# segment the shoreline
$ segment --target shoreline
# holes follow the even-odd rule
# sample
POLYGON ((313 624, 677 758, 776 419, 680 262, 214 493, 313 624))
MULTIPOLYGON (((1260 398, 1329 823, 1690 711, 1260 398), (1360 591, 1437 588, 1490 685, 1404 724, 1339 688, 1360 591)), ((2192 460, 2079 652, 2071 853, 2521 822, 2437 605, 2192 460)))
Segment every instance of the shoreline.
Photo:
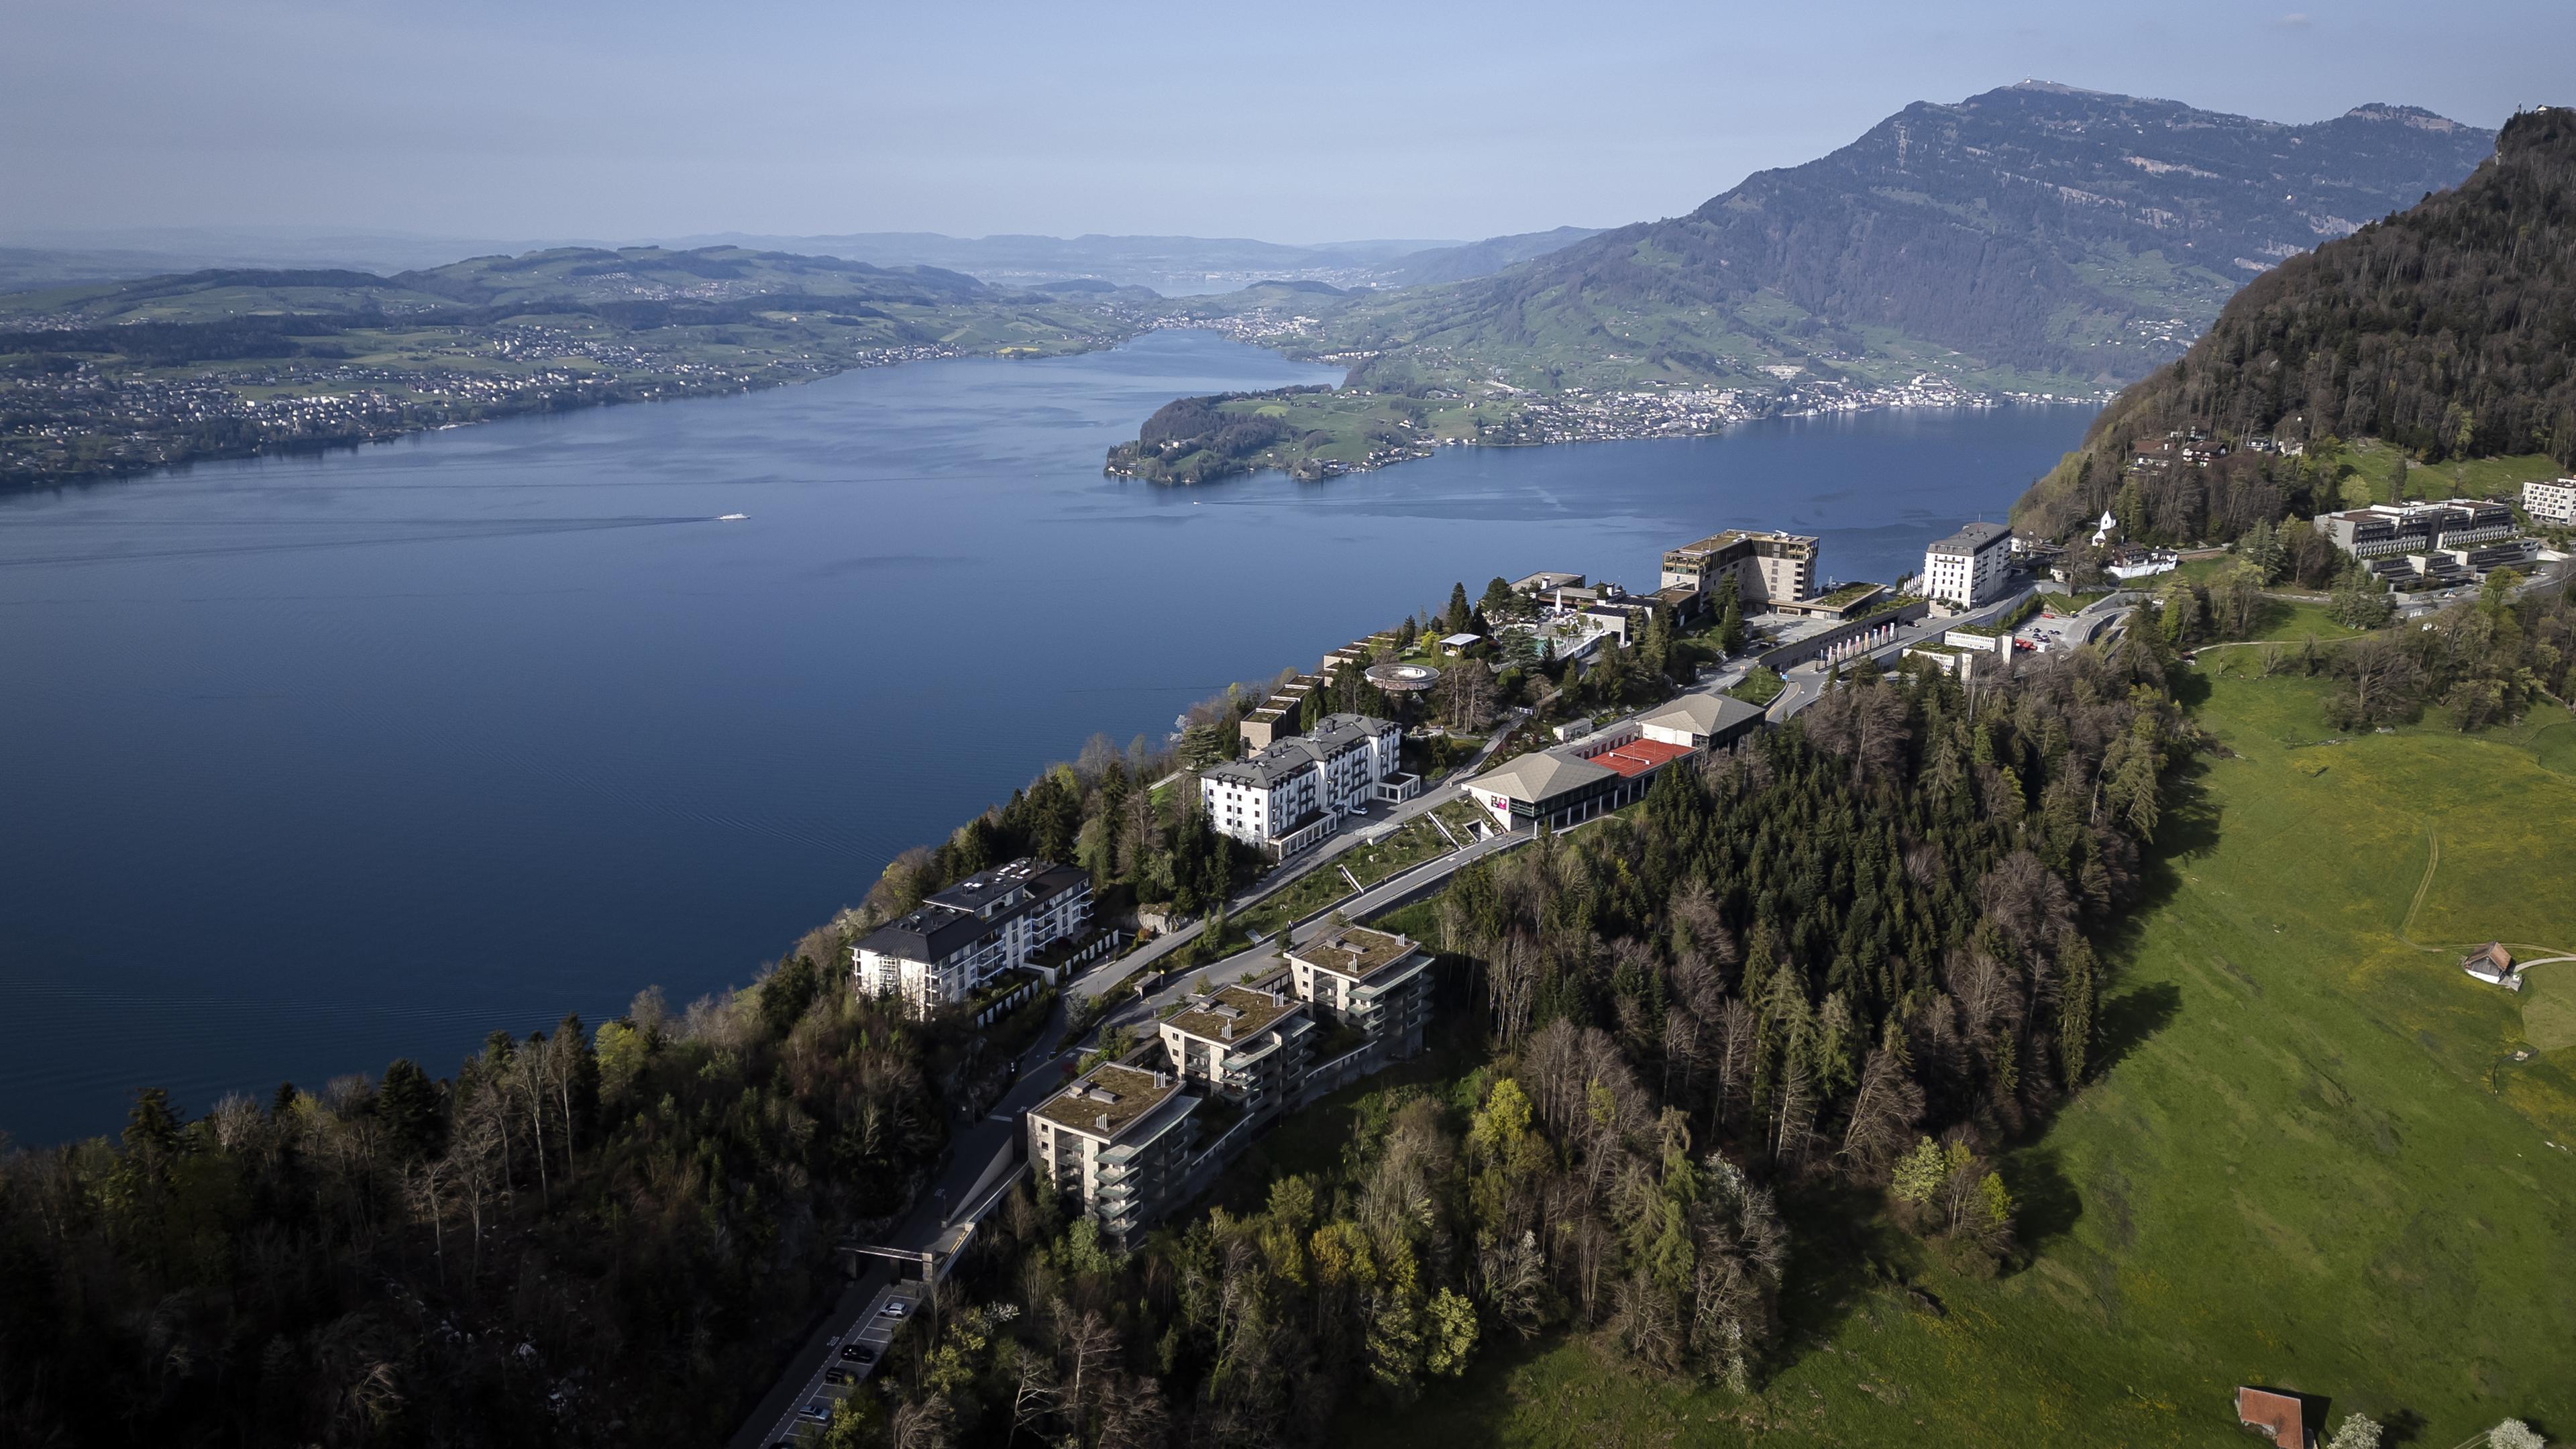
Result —
MULTIPOLYGON (((876 368, 977 357, 1017 361, 1086 354, 1127 344, 1151 328, 1138 327, 1119 336, 1052 352, 1014 345, 979 351, 941 346, 891 348, 847 359, 778 358, 736 375, 706 381, 656 370, 578 379, 568 384, 542 380, 516 396, 459 409, 414 401, 399 401, 376 389, 321 395, 357 421, 333 431, 284 432, 251 440, 196 444, 182 437, 173 450, 129 459, 114 459, 86 469, 0 475, 0 498, 180 475, 196 464, 270 457, 321 456, 479 424, 613 406, 733 397, 876 368)), ((257 425, 260 408, 271 403, 310 404, 316 397, 250 399, 231 393, 235 406, 223 416, 257 425)), ((105 386, 172 386, 166 378, 118 378, 105 386)), ((96 433, 94 437, 130 438, 130 434, 96 433)))

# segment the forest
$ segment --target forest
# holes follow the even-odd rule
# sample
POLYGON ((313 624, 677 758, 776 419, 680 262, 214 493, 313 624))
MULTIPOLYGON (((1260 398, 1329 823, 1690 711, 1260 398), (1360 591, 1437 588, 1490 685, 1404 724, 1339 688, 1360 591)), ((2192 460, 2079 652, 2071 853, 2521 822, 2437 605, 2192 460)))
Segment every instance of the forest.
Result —
POLYGON ((793 958, 750 989, 674 1012, 653 992, 594 1034, 576 1017, 520 1041, 500 1032, 446 1081, 407 1061, 310 1090, 282 1085, 268 1102, 232 1096, 191 1120, 158 1088, 139 1093, 120 1142, 94 1141, 0 1156, 0 1442, 12 1445, 466 1445, 713 1442, 732 1430, 744 1385, 766 1383, 776 1349, 841 1277, 834 1245, 844 1230, 898 1213, 943 1143, 949 1106, 977 1091, 981 1050, 958 1031, 906 1023, 881 1003, 852 999, 844 971, 793 958))
POLYGON ((2338 438, 2376 437, 2427 461, 2543 452, 2576 469, 2576 113, 2555 109, 2517 114, 2501 131, 2495 156, 2457 188, 2284 263, 2247 285, 2185 356, 2122 393, 2091 427, 2085 443, 2016 505, 2016 526, 2059 538, 2109 508, 2135 539, 2166 542, 2235 540, 2256 525, 2342 506, 2319 475, 2338 438), (2203 468, 2132 469, 2134 448, 2191 429, 2228 443, 2266 434, 2307 444, 2305 457, 2238 449, 2203 468))
POLYGON ((1278 1176, 1260 1201, 1165 1226, 1133 1254, 1113 1254, 1046 1194, 1019 1193, 969 1265, 879 1375, 889 1397, 855 1396, 825 1436, 826 1445, 1003 1444, 1027 1437, 1099 1446, 1316 1444, 1339 1404, 1401 1401, 1497 1342, 1562 1332, 1601 1334, 1643 1379, 1755 1386, 1786 1352, 1776 1311, 1796 1218, 1878 1203, 1950 1261, 1982 1274, 2012 1267, 2016 1205, 1993 1160, 2086 1081, 2104 1050, 2103 968, 2094 945, 2142 890, 2141 853, 2167 807, 2168 781, 2199 747, 2166 682, 2175 657, 2148 610, 2109 653, 2089 649, 1973 692, 1938 674, 1857 674, 1797 722, 1660 781, 1641 809, 1462 872, 1435 911, 1440 989, 1463 1070, 1451 1080, 1386 1093, 1329 1170, 1278 1176))

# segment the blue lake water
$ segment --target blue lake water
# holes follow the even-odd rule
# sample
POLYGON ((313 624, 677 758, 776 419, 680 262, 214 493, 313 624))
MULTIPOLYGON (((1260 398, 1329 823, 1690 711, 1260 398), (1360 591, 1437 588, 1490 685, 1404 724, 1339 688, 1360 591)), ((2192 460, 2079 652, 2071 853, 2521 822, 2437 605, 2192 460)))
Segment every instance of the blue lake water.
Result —
POLYGON ((1757 424, 1718 439, 1472 451, 1309 485, 1270 475, 1181 492, 1102 477, 1102 453, 1173 395, 1336 379, 1206 333, 1157 333, 1111 352, 1047 361, 964 360, 868 371, 760 394, 493 423, 320 458, 255 460, 0 504, 0 1128, 31 1144, 115 1127, 135 1086, 166 1084, 188 1105, 414 1058, 444 1074, 495 1026, 523 1034, 576 1009, 596 1023, 651 983, 678 1001, 736 983, 867 888, 894 852, 935 839, 1095 733, 1159 738, 1179 709, 1235 680, 1265 677, 1494 576, 1564 568, 1651 588, 1661 548, 1734 525, 1821 533, 1825 575, 1884 578, 1919 565, 1922 544, 1971 516, 1993 517, 2078 438, 2089 414, 2073 409, 1895 413, 1757 424))

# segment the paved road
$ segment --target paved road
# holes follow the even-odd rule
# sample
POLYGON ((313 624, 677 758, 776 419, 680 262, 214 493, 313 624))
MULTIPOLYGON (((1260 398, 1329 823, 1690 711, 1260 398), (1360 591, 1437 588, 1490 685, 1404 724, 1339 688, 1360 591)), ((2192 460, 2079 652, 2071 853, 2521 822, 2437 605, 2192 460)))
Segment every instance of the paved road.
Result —
MULTIPOLYGON (((1058 1089, 1076 1055, 1066 1040, 1068 1019, 1061 1001, 1036 1041, 1015 1064, 1016 1082, 990 1110, 971 1121, 952 1122, 949 1160, 913 1213, 892 1232, 884 1245, 915 1252, 937 1243, 984 1185, 1008 1168, 1014 1152, 1018 1116, 1058 1089)), ((755 1449, 797 1435, 799 1406, 842 1392, 822 1382, 826 1368, 849 1367, 837 1354, 843 1338, 857 1332, 863 1341, 888 1337, 891 1323, 876 1316, 889 1297, 914 1295, 911 1286, 898 1286, 892 1261, 867 1255, 858 1278, 849 1285, 729 1443, 729 1449, 755 1449)), ((1450 776, 1452 782, 1348 825, 1326 843, 1231 902, 1231 909, 1242 909, 1459 795, 1455 782, 1473 775, 1507 732, 1517 715, 1505 718, 1477 756, 1450 776)), ((1098 964, 1065 986, 1063 1002, 1095 997, 1199 935, 1200 924, 1193 923, 1131 952, 1098 964)), ((1425 878, 1409 872, 1381 884, 1342 908, 1356 913, 1381 909, 1374 899, 1424 886, 1425 878)), ((1195 970, 1150 1000, 1114 1012, 1110 1020, 1127 1023, 1148 1018, 1187 988, 1195 970)), ((1261 947, 1204 968, 1213 980, 1232 981, 1253 968, 1261 947)), ((1496 841, 1483 841, 1438 860, 1451 862, 1434 880, 1498 847, 1496 841)))
MULTIPOLYGON (((1499 721, 1476 755, 1449 774, 1444 783, 1393 806, 1372 806, 1369 814, 1349 820, 1323 844, 1285 864, 1227 903, 1229 912, 1238 914, 1353 850, 1369 845, 1414 819, 1460 797, 1458 783, 1476 774, 1524 712, 1515 710, 1499 721)), ((1122 955, 1099 964, 1065 985, 1065 994, 1076 1001, 1094 997, 1199 937, 1204 923, 1192 921, 1122 955)))
MULTIPOLYGON (((1871 658, 1885 665, 1901 657, 1906 648, 1938 640, 1952 629, 1989 622, 2016 606, 2033 591, 2026 588, 2006 598, 1961 615, 1920 621, 1901 630, 1892 641, 1869 652, 1871 658)), ((1817 702, 1830 680, 1834 666, 1820 662, 1799 666, 1783 674, 1785 688, 1766 710, 1766 717, 1775 726, 1817 702)), ((2130 590, 2106 596, 2073 616, 2077 643, 2090 641, 2142 596, 2130 590)))

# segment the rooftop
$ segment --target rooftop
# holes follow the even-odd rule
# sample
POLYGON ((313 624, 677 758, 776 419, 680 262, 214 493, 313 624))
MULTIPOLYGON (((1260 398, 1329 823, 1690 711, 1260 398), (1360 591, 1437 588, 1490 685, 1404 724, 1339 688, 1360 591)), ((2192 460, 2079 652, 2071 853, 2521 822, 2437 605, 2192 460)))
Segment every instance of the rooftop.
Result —
POLYGON ((2290 1395, 2253 1387, 2239 1387, 2236 1392, 2236 1406, 2242 1426, 2252 1428, 2270 1438, 2278 1449, 2307 1449, 2304 1407, 2300 1399, 2290 1395))
POLYGON ((1311 733, 1282 738, 1243 760, 1221 763, 1202 772, 1204 777, 1267 788, 1369 738, 1399 728, 1393 722, 1355 714, 1340 713, 1323 716, 1311 733))
POLYGON ((1292 960, 1335 974, 1363 980, 1413 955, 1419 949, 1414 942, 1403 936, 1353 925, 1339 928, 1289 952, 1292 960))
POLYGON ((1152 1072, 1106 1063, 1033 1110, 1035 1114, 1066 1128, 1111 1139, 1181 1090, 1177 1074, 1152 1072))
POLYGON ((1737 542, 1765 542, 1813 547, 1820 541, 1814 536, 1798 535, 1776 530, 1735 529, 1722 532, 1669 550, 1666 559, 1692 559, 1714 554, 1737 542))
POLYGON ((1700 734, 1712 734, 1747 717, 1763 714, 1761 709, 1729 695, 1686 694, 1660 709, 1639 719, 1639 726, 1684 730, 1700 734))
POLYGON ((1229 985, 1215 992, 1204 1004, 1173 1015, 1165 1024, 1186 1034, 1208 1041, 1238 1043, 1248 1040, 1303 1006, 1294 997, 1229 985))
POLYGON ((1964 525, 1953 534, 1930 545, 1929 551, 1948 553, 1975 553, 2009 539, 2012 530, 2006 525, 1979 521, 1964 525))
POLYGON ((1606 768, 1623 777, 1634 778, 1694 752, 1691 747, 1650 740, 1639 739, 1588 757, 1588 762, 1606 768))
POLYGON ((933 894, 911 912, 878 928, 860 941, 860 947, 884 955, 919 961, 939 961, 978 939, 999 924, 1088 881, 1087 872, 1036 858, 1026 858, 973 875, 933 894))
POLYGON ((1473 787, 1521 801, 1535 803, 1609 775, 1609 770, 1588 761, 1543 752, 1524 755, 1467 782, 1473 787))

